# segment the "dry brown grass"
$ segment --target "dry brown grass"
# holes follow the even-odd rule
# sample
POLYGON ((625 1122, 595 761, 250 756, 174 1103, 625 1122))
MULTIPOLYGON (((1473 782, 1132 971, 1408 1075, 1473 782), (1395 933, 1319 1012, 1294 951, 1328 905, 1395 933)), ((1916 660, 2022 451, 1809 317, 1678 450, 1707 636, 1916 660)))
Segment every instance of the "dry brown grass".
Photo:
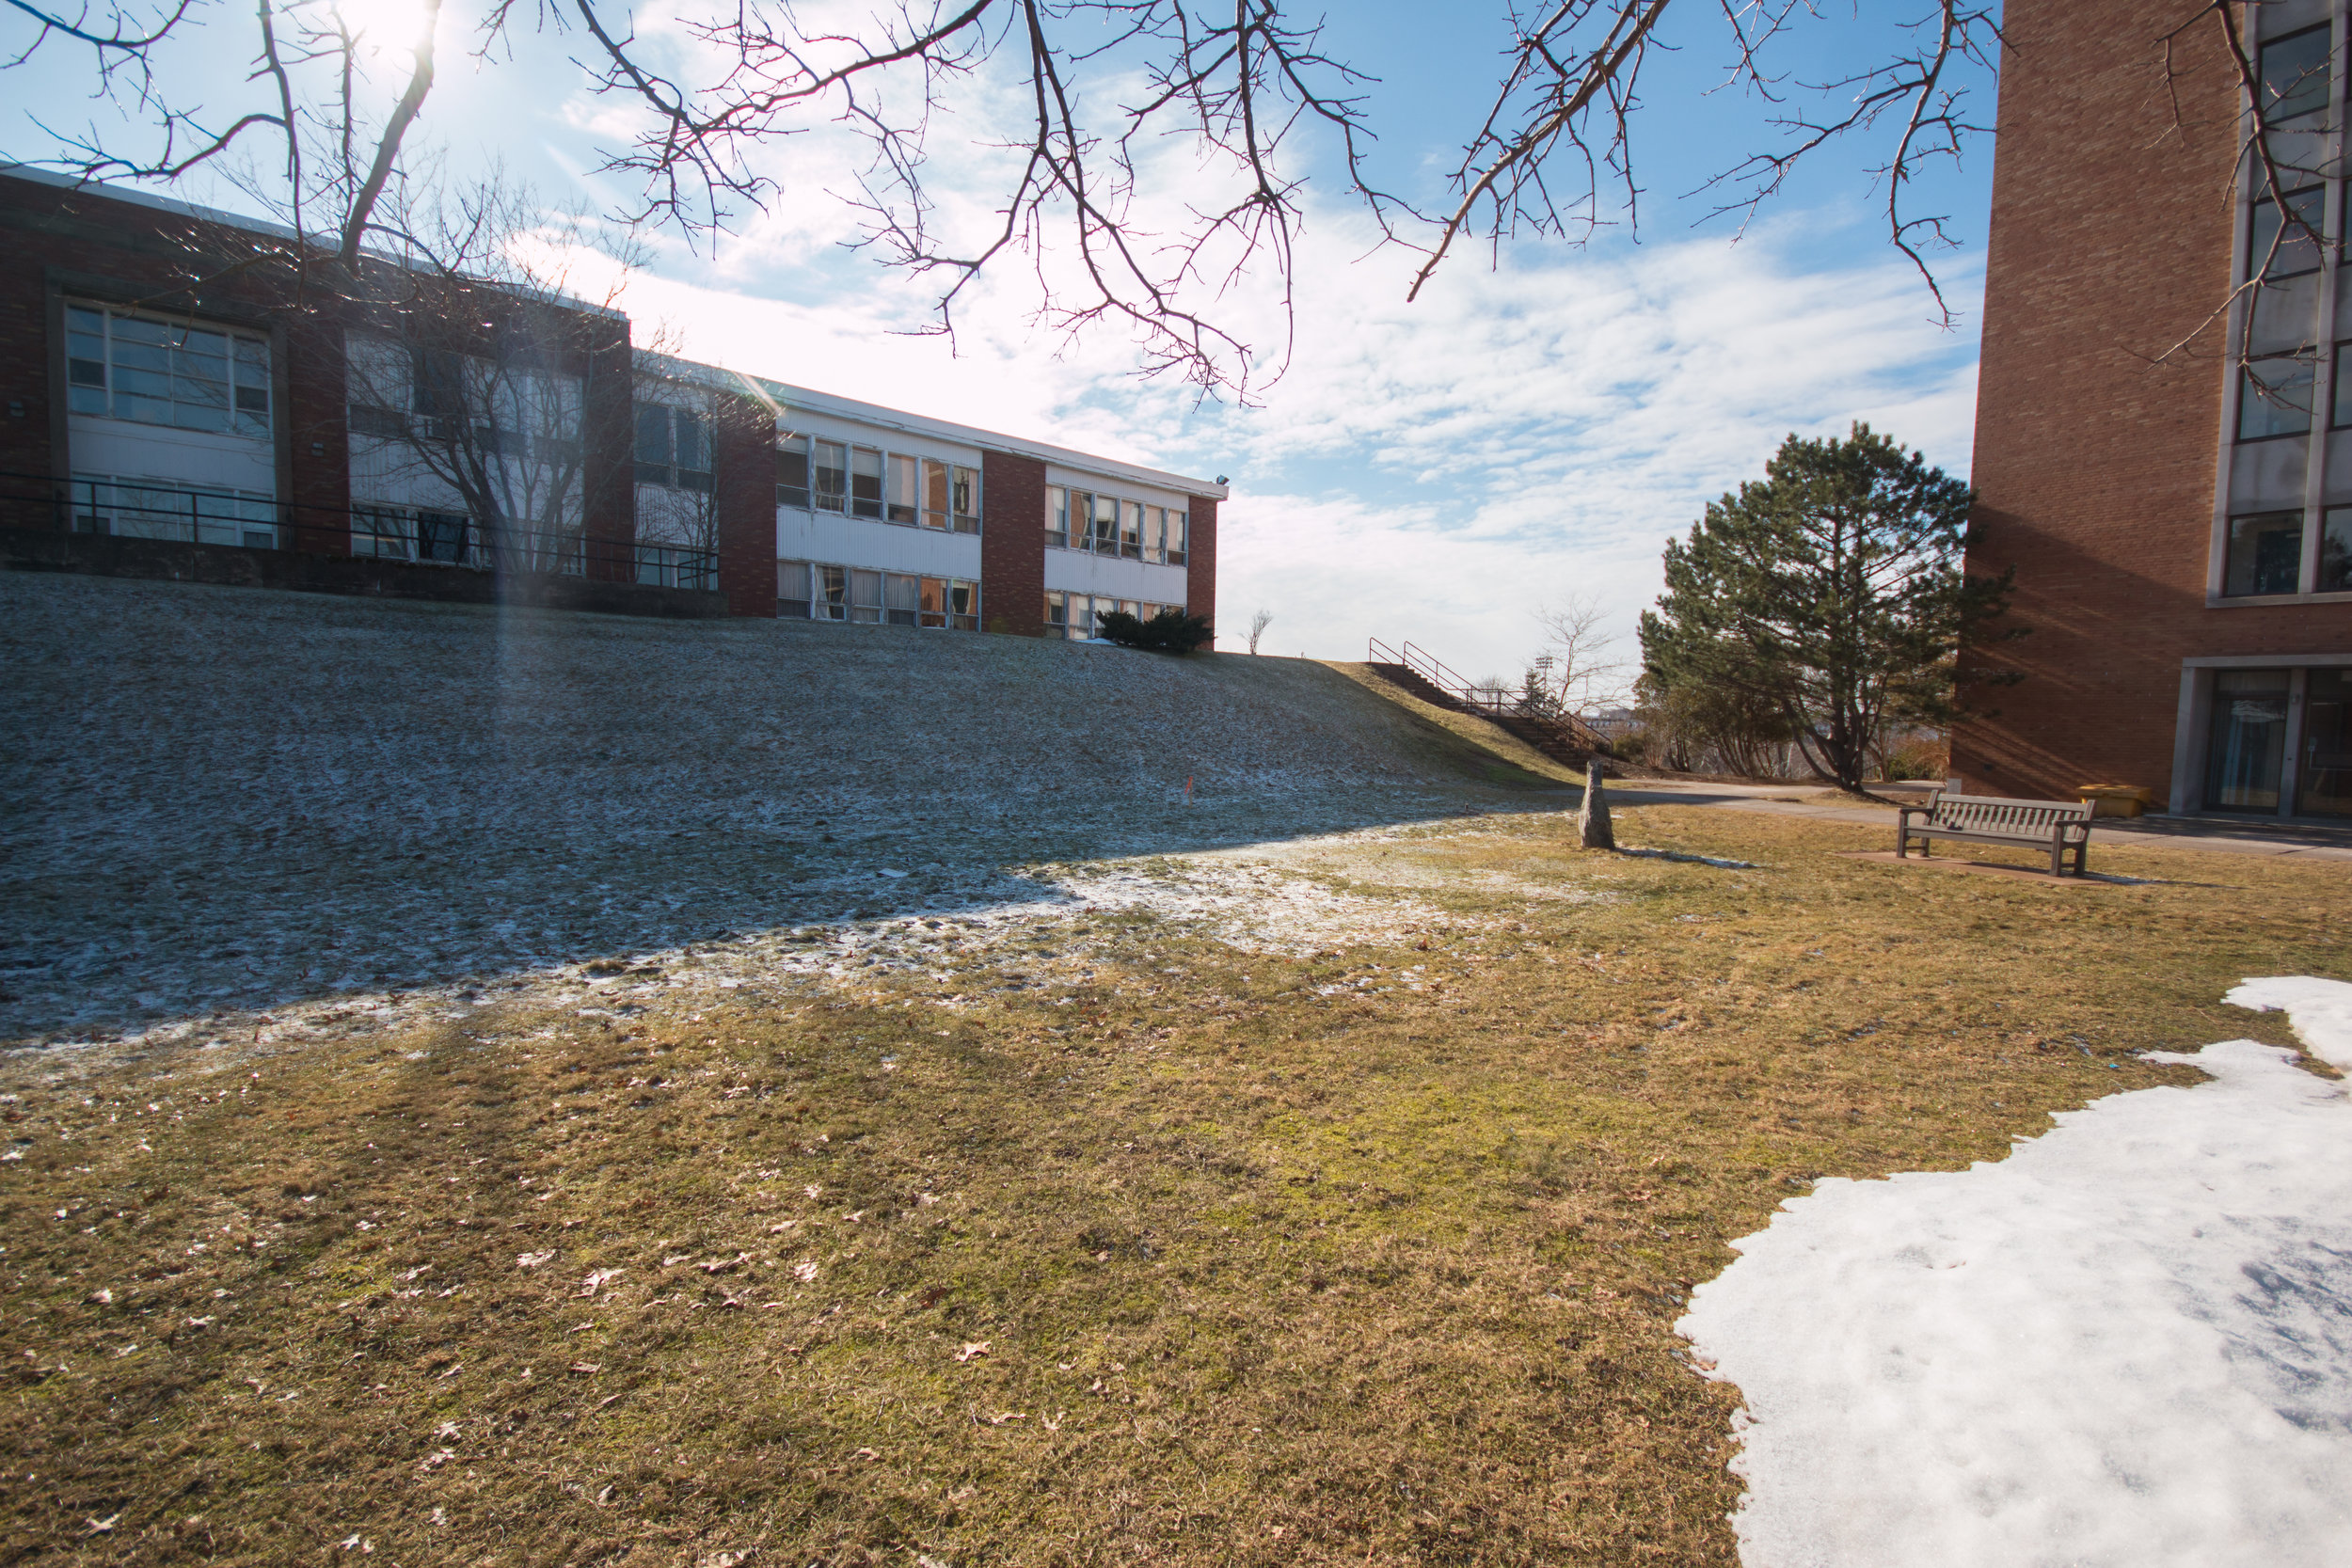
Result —
POLYGON ((829 1562, 1730 1562, 1729 1389, 1690 1372, 1670 1326, 1688 1290, 1812 1178, 1963 1165, 2097 1095, 2186 1076, 2129 1053, 2285 1028, 2216 1004, 2244 974, 2352 974, 2342 925, 2345 869, 2155 849, 2101 851, 2099 866, 2157 880, 2076 892, 1848 862, 1832 851, 1882 846, 1882 830, 1686 808, 1621 813, 1621 841, 1766 863, 1758 871, 1576 850, 1563 818, 1525 816, 1410 837, 1322 874, 1376 892, 1385 875, 1449 911, 1404 946, 1291 959, 1248 956, 1136 916, 1089 922, 1095 980, 1065 1006, 1032 990, 955 1011, 925 981, 593 1018, 510 1003, 467 1020, 257 1057, 227 1049, 122 1062, 17 1061, 5 1110, 24 1158, 0 1166, 0 1288, 10 1380, 3 1560, 569 1563, 829 1562), (1608 894, 1585 903, 1510 897, 1492 875, 1608 894))

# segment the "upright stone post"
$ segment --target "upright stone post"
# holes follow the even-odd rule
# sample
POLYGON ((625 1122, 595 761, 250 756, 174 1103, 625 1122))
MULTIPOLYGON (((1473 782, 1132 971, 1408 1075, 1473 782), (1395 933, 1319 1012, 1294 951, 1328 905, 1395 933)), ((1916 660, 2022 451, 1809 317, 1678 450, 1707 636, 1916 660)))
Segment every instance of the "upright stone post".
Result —
POLYGON ((1612 849, 1615 848, 1613 826, 1604 790, 1602 765, 1597 758, 1589 763, 1584 797, 1577 817, 1581 844, 1583 847, 1612 849))

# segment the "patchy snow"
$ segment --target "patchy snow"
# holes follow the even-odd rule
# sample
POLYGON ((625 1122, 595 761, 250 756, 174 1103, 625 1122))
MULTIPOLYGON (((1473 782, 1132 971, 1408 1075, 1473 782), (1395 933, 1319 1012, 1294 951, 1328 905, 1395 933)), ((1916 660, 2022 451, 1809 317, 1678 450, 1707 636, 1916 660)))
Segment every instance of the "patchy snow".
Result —
POLYGON ((1218 869, 1162 876, 1148 895, 1100 863, 1453 819, 1481 810, 1409 714, 1318 664, 1220 656, 1183 660, 1039 640, 755 621, 691 624, 17 573, 0 575, 0 1039, 47 1043, 151 1033, 266 1043, 271 1030, 480 1002, 528 985, 569 987, 590 1007, 629 1007, 655 977, 824 974, 842 981, 880 965, 943 968, 932 919, 953 914, 983 935, 1032 915, 1061 921, 1094 900, 1207 920, 1237 940, 1296 947, 1393 927, 1400 915, 1285 874, 1279 888, 1218 869), (585 975, 589 960, 617 956, 639 974, 585 975))
MULTIPOLYGON (((1737 1246, 1740 1259, 1697 1291, 1680 1327, 1715 1375, 1739 1385, 1745 1402, 1737 1469, 1750 1489, 1735 1521, 1745 1568, 1855 1568, 1931 1563, 1956 1568, 2338 1567, 2352 1560, 2352 1110, 2344 1085, 2298 1067, 2296 1053, 2237 1039, 2148 1059, 2197 1065, 2213 1083, 2122 1093, 2057 1117, 2058 1129, 1963 1173, 1906 1173, 1883 1181, 1825 1180, 1737 1246)), ((2352 1069, 2352 983, 2299 977, 2250 980, 2229 994, 2238 1006, 2285 1009, 2313 1056, 2352 1069)))

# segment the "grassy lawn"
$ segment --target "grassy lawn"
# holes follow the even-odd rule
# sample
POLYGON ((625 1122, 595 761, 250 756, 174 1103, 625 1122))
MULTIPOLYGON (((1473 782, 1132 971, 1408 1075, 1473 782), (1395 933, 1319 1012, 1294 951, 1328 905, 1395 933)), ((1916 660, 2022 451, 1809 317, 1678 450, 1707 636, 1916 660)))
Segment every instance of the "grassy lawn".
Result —
POLYGON ((2220 992, 2247 974, 2352 974, 2342 866, 2139 847, 2093 850, 2093 868, 2149 881, 2074 890, 1853 862, 1834 851, 1885 847, 1884 830, 1687 807, 1621 812, 1620 843, 1757 863, 1756 869, 1577 850, 1565 816, 1490 816, 1280 862, 1293 879, 1437 912, 1375 942, 1250 954, 1144 913, 1066 917, 973 956, 954 987, 916 974, 679 993, 630 1017, 589 1016, 521 993, 466 1017, 248 1049, 8 1059, 0 1196, 0 1348, 8 1362, 0 1560, 566 1563, 1732 1562, 1731 1388, 1696 1375, 1670 1327, 1688 1291, 1815 1178, 1964 1166, 2098 1095, 2195 1076, 2130 1054, 2243 1035, 2288 1043, 2284 1022, 2221 1008, 2220 992))

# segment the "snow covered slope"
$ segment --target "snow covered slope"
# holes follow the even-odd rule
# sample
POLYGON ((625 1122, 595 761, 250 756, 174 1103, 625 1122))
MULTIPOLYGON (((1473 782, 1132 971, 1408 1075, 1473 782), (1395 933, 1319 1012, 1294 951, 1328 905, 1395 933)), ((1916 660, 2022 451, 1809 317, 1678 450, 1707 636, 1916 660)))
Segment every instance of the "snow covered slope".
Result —
MULTIPOLYGON (((1826 1180, 1738 1246, 1740 1259, 1698 1291, 1679 1328, 1743 1394, 1745 1504, 1735 1519, 1746 1568, 1853 1568, 1925 1564, 1990 1568, 2337 1568, 2352 1560, 2352 1099, 2280 1049, 2239 1039, 2151 1059, 2193 1063, 2215 1081, 2100 1100, 1995 1164, 1875 1181, 1826 1180)), ((2250 980, 2228 997, 2240 1006, 2285 1009, 2312 1055, 2352 1069, 2352 983, 2296 977, 2250 980)))
POLYGON ((1029 861, 1201 847, 1460 813, 1495 758, 1314 662, 1224 656, 1180 658, 1011 638, 782 623, 689 624, 18 573, 0 575, 0 1038, 89 1030, 356 986, 415 984, 577 956, 671 945, 722 932, 1022 894, 1000 869, 1029 861))

